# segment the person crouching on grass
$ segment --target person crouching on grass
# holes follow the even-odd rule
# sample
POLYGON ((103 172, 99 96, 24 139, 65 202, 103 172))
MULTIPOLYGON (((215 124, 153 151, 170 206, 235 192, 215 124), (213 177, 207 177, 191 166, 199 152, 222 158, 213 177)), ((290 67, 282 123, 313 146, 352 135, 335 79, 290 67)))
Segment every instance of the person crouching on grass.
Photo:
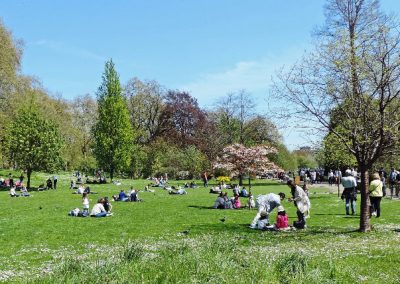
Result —
POLYGON ((269 215, 273 210, 274 209, 281 205, 281 201, 285 198, 285 194, 281 192, 279 194, 271 193, 264 195, 259 195, 256 200, 257 205, 258 207, 258 211, 250 226, 250 228, 255 229, 257 228, 257 223, 261 216, 261 212, 265 211, 267 214, 266 219, 266 223, 269 223, 269 215))

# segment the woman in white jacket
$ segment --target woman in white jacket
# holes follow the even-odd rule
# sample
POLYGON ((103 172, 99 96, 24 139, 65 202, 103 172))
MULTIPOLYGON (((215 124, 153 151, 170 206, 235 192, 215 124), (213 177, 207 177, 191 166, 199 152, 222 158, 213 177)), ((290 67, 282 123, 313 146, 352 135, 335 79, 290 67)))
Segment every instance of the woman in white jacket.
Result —
MULTIPOLYGON (((289 180, 287 184, 291 189, 292 198, 289 198, 289 202, 293 201, 297 209, 297 213, 298 219, 297 224, 299 224, 299 228, 304 228, 305 224, 306 214, 307 213, 308 215, 311 207, 310 201, 307 195, 302 188, 296 185, 293 181, 289 180)), ((296 224, 295 222, 295 226, 296 228, 296 224)))

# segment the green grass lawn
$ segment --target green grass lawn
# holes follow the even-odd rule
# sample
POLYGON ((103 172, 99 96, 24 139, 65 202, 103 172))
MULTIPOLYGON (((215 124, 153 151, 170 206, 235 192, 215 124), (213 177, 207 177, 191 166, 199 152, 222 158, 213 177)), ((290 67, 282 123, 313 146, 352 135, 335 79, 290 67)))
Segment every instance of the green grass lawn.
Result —
MULTIPOLYGON (((307 230, 284 232, 264 232, 248 229, 248 225, 256 214, 256 210, 216 210, 211 208, 217 196, 204 188, 188 189, 188 195, 181 196, 171 195, 159 188, 155 193, 139 192, 142 203, 112 202, 114 216, 106 218, 80 218, 67 216, 68 211, 76 207, 82 207, 81 196, 73 194, 69 191, 70 174, 61 174, 59 178, 58 191, 31 192, 32 197, 10 198, 7 191, 0 192, 0 281, 10 282, 89 283, 381 283, 400 283, 398 268, 400 262, 400 201, 386 199, 382 200, 382 216, 371 220, 375 230, 366 234, 356 232, 359 222, 358 216, 345 216, 344 203, 327 188, 311 187, 310 192, 312 208, 307 230), (219 221, 226 216, 226 222, 219 221), (188 234, 180 233, 189 230, 188 234)), ((121 188, 126 190, 131 186, 141 189, 149 182, 145 180, 121 180, 121 187, 111 184, 90 186, 97 195, 90 195, 90 208, 100 197, 116 195, 121 188)), ((282 191, 289 194, 289 187, 270 181, 258 180, 252 188, 254 195, 282 191)), ((293 204, 284 201, 283 205, 288 213, 290 224, 297 218, 293 204)), ((44 182, 48 175, 36 173, 33 178, 33 187, 44 182)), ((8 172, 0 171, 0 175, 6 176, 8 172)), ((275 219, 276 211, 270 218, 275 219)))

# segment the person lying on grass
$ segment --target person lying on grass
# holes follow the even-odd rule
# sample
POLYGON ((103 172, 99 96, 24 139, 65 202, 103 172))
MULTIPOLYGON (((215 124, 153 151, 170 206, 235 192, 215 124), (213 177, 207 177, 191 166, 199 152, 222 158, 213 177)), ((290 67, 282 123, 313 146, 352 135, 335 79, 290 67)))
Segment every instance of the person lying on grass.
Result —
POLYGON ((174 195, 183 195, 187 194, 187 192, 184 188, 180 188, 176 189, 173 185, 169 191, 168 189, 168 193, 174 195))

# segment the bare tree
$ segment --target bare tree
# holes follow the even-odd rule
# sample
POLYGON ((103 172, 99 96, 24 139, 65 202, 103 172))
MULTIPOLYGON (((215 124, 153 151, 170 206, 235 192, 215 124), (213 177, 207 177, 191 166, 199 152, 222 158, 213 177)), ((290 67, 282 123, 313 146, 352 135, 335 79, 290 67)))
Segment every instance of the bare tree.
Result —
POLYGON ((317 41, 315 51, 306 56, 297 64, 279 74, 274 86, 274 98, 280 98, 287 107, 284 111, 286 116, 290 116, 307 123, 314 122, 318 129, 335 135, 356 159, 361 175, 361 204, 360 231, 365 232, 370 230, 369 211, 368 175, 378 158, 392 153, 397 150, 396 144, 400 137, 399 129, 400 123, 399 100, 400 90, 399 86, 400 72, 399 48, 400 36, 397 23, 393 19, 381 13, 379 9, 379 1, 369 0, 328 0, 325 8, 326 14, 326 24, 316 32, 317 41))
POLYGON ((155 138, 161 133, 161 115, 164 109, 163 98, 165 91, 163 87, 156 81, 141 81, 137 78, 132 78, 127 84, 124 89, 127 100, 132 124, 134 129, 135 129, 137 142, 141 144, 145 144, 155 140, 155 138))

